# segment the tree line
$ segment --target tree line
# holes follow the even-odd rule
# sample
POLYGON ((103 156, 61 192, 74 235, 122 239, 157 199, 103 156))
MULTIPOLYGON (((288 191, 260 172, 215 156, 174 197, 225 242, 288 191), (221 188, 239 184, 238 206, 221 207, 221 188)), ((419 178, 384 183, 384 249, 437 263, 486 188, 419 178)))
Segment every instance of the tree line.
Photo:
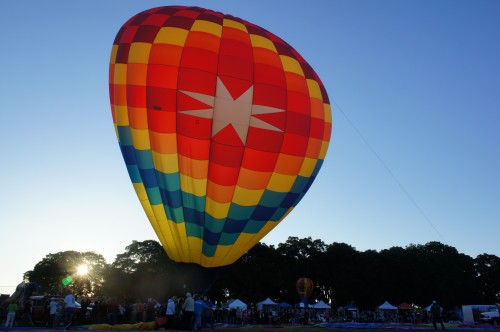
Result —
POLYGON ((111 264, 107 263, 102 255, 91 252, 65 251, 47 255, 30 270, 24 274, 24 280, 38 284, 38 293, 61 294, 69 281, 76 295, 99 297, 113 297, 123 301, 133 301, 152 297, 163 301, 174 295, 184 295, 186 291, 203 293, 215 301, 222 302, 230 298, 237 298, 250 303, 255 303, 269 297, 278 302, 298 303, 300 299, 295 286, 299 277, 309 277, 314 283, 314 290, 309 298, 311 303, 322 300, 335 306, 354 304, 363 309, 372 309, 387 300, 394 304, 405 302, 426 306, 436 299, 446 308, 468 304, 490 304, 500 302, 500 258, 494 255, 482 254, 474 258, 459 252, 453 247, 437 242, 430 242, 424 245, 412 244, 406 247, 393 247, 379 251, 372 250, 360 251, 345 243, 326 244, 322 241, 309 238, 289 237, 287 241, 276 246, 259 243, 231 266, 215 269, 194 268, 188 265, 175 263, 169 259, 159 242, 151 240, 143 241, 133 241, 111 264), (80 264, 87 264, 89 273, 78 276, 77 269, 80 264))

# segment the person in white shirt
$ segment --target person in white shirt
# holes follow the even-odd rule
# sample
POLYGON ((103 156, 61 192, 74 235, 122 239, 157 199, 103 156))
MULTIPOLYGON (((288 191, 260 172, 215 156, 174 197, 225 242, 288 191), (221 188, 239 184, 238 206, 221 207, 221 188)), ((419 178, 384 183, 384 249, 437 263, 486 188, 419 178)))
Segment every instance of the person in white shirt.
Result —
POLYGON ((66 329, 70 326, 71 326, 73 318, 76 308, 76 300, 74 296, 71 291, 72 290, 68 290, 68 292, 65 298, 64 297, 64 302, 65 310, 64 308, 65 317, 64 321, 65 325, 65 329, 66 329))

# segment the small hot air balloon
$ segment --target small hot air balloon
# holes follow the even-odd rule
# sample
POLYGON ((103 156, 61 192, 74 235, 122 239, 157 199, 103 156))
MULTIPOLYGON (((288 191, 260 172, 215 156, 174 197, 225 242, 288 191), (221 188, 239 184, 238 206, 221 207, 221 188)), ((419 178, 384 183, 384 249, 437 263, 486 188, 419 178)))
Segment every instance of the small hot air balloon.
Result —
POLYGON ((277 36, 256 25, 232 16, 197 7, 167 6, 144 11, 129 19, 117 33, 112 49, 109 74, 110 103, 119 145, 135 191, 159 239, 171 260, 211 267, 231 264, 256 244, 296 206, 311 186, 324 160, 331 133, 331 111, 326 91, 317 74, 298 52, 277 36))
POLYGON ((297 280, 296 284, 296 288, 302 303, 307 304, 309 296, 310 296, 313 290, 314 286, 312 280, 308 278, 302 277, 297 280))

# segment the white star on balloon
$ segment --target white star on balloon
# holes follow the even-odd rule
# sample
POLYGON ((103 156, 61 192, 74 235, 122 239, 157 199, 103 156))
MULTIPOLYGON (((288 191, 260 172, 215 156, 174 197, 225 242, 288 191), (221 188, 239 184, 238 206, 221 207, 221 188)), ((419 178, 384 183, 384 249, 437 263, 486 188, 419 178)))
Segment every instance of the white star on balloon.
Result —
POLYGON ((183 93, 211 107, 206 109, 180 111, 182 113, 197 117, 212 119, 212 137, 229 125, 233 127, 244 145, 247 139, 248 129, 250 126, 263 129, 282 132, 282 130, 266 122, 254 117, 254 115, 285 112, 285 110, 273 107, 253 104, 253 93, 254 89, 253 85, 236 99, 233 98, 220 78, 217 78, 216 95, 214 96, 188 91, 179 90, 183 93))

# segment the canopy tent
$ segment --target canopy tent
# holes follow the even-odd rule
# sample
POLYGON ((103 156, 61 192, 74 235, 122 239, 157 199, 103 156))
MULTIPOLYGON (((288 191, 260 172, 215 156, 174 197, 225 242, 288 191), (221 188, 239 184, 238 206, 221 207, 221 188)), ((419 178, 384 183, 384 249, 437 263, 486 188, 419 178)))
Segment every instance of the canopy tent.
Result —
POLYGON ((266 298, 265 300, 258 303, 257 304, 257 309, 258 311, 262 311, 264 308, 268 308, 273 307, 278 305, 278 304, 269 298, 266 298))
POLYGON ((245 310, 247 309, 247 305, 245 303, 238 299, 236 299, 228 303, 228 308, 232 309, 236 309, 239 308, 243 310, 245 310))
POLYGON ((291 308, 292 306, 292 305, 286 302, 281 302, 280 304, 279 302, 279 307, 284 308, 291 308))
POLYGON ((398 304, 397 307, 400 310, 413 310, 414 308, 413 306, 405 302, 398 304))
POLYGON ((387 301, 386 300, 383 304, 378 307, 379 310, 396 310, 399 309, 395 306, 394 306, 387 301))
POLYGON ((322 300, 317 303, 313 305, 313 308, 318 309, 330 309, 331 307, 331 306, 325 303, 322 300))
POLYGON ((278 304, 269 298, 267 298, 263 301, 258 303, 258 304, 263 305, 276 305, 278 304))
POLYGON ((351 304, 347 306, 346 305, 345 309, 351 311, 358 311, 359 308, 356 306, 352 304, 351 304))

